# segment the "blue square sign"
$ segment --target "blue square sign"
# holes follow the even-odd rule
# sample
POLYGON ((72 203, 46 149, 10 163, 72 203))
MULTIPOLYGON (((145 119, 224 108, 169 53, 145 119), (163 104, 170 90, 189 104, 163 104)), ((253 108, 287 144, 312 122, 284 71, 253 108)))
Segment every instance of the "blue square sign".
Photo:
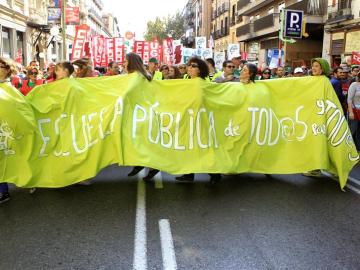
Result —
POLYGON ((284 37, 289 38, 302 38, 302 31, 303 13, 305 12, 298 10, 285 10, 285 22, 284 37))

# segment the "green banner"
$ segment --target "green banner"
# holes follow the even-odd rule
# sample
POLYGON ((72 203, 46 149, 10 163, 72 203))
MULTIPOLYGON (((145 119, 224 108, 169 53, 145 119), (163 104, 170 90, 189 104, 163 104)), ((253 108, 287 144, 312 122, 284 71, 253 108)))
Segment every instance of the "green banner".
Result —
POLYGON ((128 165, 140 165, 159 169, 173 174, 190 173, 238 173, 247 172, 277 174, 287 174, 304 172, 316 169, 322 169, 339 175, 341 188, 345 186, 349 172, 359 158, 339 102, 329 80, 324 77, 293 78, 262 81, 246 85, 238 83, 215 84, 199 79, 188 80, 148 81, 136 73, 122 76, 62 80, 35 88, 28 96, 24 97, 6 84, 0 84, 0 181, 13 183, 21 187, 62 187, 93 177, 103 168, 111 164, 128 165))

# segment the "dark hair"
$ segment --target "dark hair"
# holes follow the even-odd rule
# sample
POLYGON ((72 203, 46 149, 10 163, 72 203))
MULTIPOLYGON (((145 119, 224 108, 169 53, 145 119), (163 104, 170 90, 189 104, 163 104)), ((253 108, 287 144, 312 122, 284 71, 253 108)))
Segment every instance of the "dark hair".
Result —
POLYGON ((171 65, 173 66, 169 66, 174 69, 174 77, 170 79, 179 79, 183 77, 181 75, 179 69, 176 65, 171 65))
POLYGON ((114 61, 110 61, 108 65, 108 68, 112 68, 113 66, 113 64, 117 63, 114 61))
POLYGON ((258 70, 256 65, 250 63, 246 63, 245 66, 247 66, 249 71, 250 77, 250 81, 255 82, 256 74, 257 74, 257 70, 258 70))
POLYGON ((126 55, 126 59, 128 63, 127 65, 127 69, 128 73, 132 73, 136 71, 140 73, 149 81, 153 80, 152 79, 152 77, 147 72, 144 67, 143 62, 141 58, 138 54, 130 52, 126 55))
POLYGON ((215 67, 215 63, 213 59, 211 58, 207 58, 205 61, 209 63, 209 65, 210 63, 212 67, 215 67))
POLYGON ((335 67, 333 70, 334 75, 336 72, 337 74, 339 70, 343 70, 343 67, 335 67))
POLYGON ((360 68, 359 67, 358 65, 355 65, 351 67, 351 71, 352 71, 356 68, 360 68))
POLYGON ((245 60, 240 60, 240 63, 245 64, 248 62, 245 60))
POLYGON ((228 64, 230 64, 228 63, 232 64, 234 63, 230 60, 225 60, 222 65, 224 69, 227 65, 228 64))
MULTIPOLYGON (((66 70, 67 70, 68 74, 68 78, 69 77, 74 73, 74 67, 72 63, 68 61, 62 61, 64 62, 57 63, 55 66, 55 71, 57 67, 60 67, 66 70)), ((56 72, 54 77, 55 79, 56 81, 56 72)))
POLYGON ((191 57, 193 58, 189 59, 188 64, 195 63, 197 64, 200 72, 199 75, 202 79, 207 79, 205 78, 209 76, 209 69, 206 63, 206 62, 201 59, 197 57, 191 57))
POLYGON ((17 73, 17 69, 14 62, 12 60, 8 59, 7 59, 0 57, 0 63, 3 64, 8 71, 7 78, 11 77, 11 75, 16 75, 17 73))
POLYGON ((165 69, 170 67, 169 66, 165 64, 164 64, 160 67, 159 71, 161 72, 163 72, 161 71, 165 69))

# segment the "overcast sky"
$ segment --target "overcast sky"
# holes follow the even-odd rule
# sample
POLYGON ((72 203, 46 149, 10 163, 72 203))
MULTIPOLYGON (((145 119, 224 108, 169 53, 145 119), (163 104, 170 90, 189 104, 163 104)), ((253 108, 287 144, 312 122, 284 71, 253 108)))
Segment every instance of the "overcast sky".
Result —
POLYGON ((120 29, 122 36, 127 30, 132 31, 136 33, 137 40, 143 37, 143 34, 146 30, 146 24, 149 20, 153 20, 157 16, 163 17, 169 14, 175 14, 178 10, 182 11, 188 1, 186 0, 121 0, 103 0, 105 9, 105 11, 110 12, 116 16, 118 20, 120 29))

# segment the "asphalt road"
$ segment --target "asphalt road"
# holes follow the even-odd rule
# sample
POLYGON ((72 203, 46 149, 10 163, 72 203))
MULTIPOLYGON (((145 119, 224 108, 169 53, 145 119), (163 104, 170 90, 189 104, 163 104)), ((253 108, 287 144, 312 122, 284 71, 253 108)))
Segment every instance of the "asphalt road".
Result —
POLYGON ((136 177, 130 178, 125 175, 131 169, 112 166, 99 173, 90 186, 76 185, 59 189, 39 189, 31 196, 27 190, 12 188, 12 200, 0 206, 0 270, 44 270, 140 269, 212 269, 216 270, 263 269, 322 269, 331 270, 360 269, 360 195, 350 189, 343 193, 336 182, 329 178, 307 178, 300 175, 274 175, 270 178, 258 174, 246 174, 235 176, 224 176, 222 181, 215 185, 209 185, 207 175, 197 175, 194 183, 176 183, 173 176, 163 173, 157 177, 156 183, 143 184, 136 177), (143 187, 143 194, 138 192, 143 187))

